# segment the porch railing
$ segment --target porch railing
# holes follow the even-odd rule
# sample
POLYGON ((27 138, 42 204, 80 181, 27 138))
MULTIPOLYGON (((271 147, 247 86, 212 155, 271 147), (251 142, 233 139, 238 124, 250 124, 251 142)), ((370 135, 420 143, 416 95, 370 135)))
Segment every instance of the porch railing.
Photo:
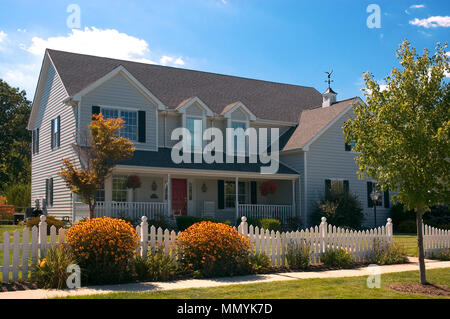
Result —
POLYGON ((145 216, 150 220, 155 218, 158 214, 167 214, 167 203, 163 202, 97 202, 95 213, 95 217, 102 217, 104 216, 117 218, 120 217, 126 217, 132 219, 138 219, 145 216))
POLYGON ((239 217, 245 216, 251 218, 275 218, 280 220, 285 223, 289 218, 293 216, 293 209, 292 205, 274 205, 252 204, 239 204, 238 211, 239 217))

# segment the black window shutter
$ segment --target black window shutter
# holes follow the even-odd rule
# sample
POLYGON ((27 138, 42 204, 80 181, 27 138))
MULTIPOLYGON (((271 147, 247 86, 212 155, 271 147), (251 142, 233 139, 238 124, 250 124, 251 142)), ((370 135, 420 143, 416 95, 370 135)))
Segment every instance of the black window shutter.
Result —
POLYGON ((32 154, 35 154, 36 142, 36 130, 33 130, 32 133, 32 154))
POLYGON ((53 178, 50 178, 49 183, 49 206, 53 206, 53 178))
POLYGON ((224 209, 224 180, 218 180, 218 209, 224 209))
POLYGON ((368 207, 373 207, 373 202, 370 195, 372 193, 372 189, 373 185, 372 182, 367 182, 367 195, 368 207))
POLYGON ((58 116, 57 119, 57 139, 56 144, 57 142, 57 147, 61 146, 60 145, 60 141, 61 127, 60 116, 58 116))
POLYGON ((54 120, 51 120, 51 131, 50 129, 51 135, 51 148, 53 149, 55 144, 53 143, 55 143, 54 138, 54 120))
POLYGON ((390 191, 384 191, 384 206, 385 208, 389 208, 390 207, 389 192, 390 191))
POLYGON ((251 180, 250 185, 251 204, 257 204, 257 185, 256 181, 252 181, 251 180))
POLYGON ((39 128, 37 128, 36 131, 36 138, 35 142, 36 142, 35 152, 38 153, 39 153, 39 128))
POLYGON ((138 142, 143 143, 147 142, 146 141, 146 112, 144 111, 138 111, 138 142))
POLYGON ((48 205, 49 199, 49 179, 46 179, 45 182, 45 195, 46 205, 48 205))
POLYGON ((329 179, 325 179, 325 196, 329 196, 331 191, 331 180, 329 179))
POLYGON ((92 115, 96 115, 100 114, 100 106, 92 106, 92 115))
POLYGON ((351 151, 351 144, 345 143, 345 151, 351 151))
POLYGON ((349 182, 348 180, 344 180, 343 182, 343 186, 344 192, 348 193, 349 191, 349 182))

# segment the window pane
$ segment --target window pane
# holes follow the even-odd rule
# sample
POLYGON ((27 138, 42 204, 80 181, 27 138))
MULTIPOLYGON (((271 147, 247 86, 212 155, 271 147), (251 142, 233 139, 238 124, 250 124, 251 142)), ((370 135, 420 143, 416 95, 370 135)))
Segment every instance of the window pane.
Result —
POLYGON ((203 132, 202 125, 202 119, 194 118, 189 118, 189 116, 186 120, 186 125, 191 135, 191 136, 190 146, 199 147, 203 146, 202 145, 202 136, 203 132))
POLYGON ((118 110, 112 109, 102 108, 101 111, 102 114, 104 119, 114 118, 118 118, 118 110))
POLYGON ((244 122, 232 122, 232 128, 235 130, 240 128, 244 131, 239 130, 238 134, 234 136, 234 151, 244 152, 245 150, 245 137, 246 123, 244 122))
POLYGON ((127 192, 126 183, 127 177, 125 176, 113 176, 112 195, 112 200, 114 201, 125 202, 127 199, 127 192))
MULTIPOLYGON (((224 198, 225 208, 234 208, 235 206, 235 182, 229 181, 225 181, 224 194, 224 198)), ((246 187, 246 183, 244 182, 239 182, 238 186, 239 188, 238 197, 239 203, 246 203, 247 196, 246 187)))
POLYGON ((96 201, 98 202, 105 201, 105 197, 104 182, 98 190, 97 188, 96 195, 96 201))
POLYGON ((124 121, 124 125, 120 132, 120 136, 127 138, 133 141, 137 141, 137 112, 125 111, 121 111, 121 117, 124 121))

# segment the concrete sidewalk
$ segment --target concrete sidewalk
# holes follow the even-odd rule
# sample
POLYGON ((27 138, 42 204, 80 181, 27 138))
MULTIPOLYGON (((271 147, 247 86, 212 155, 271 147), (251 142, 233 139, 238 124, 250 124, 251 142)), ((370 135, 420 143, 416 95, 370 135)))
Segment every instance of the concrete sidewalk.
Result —
MULTIPOLYGON (((294 272, 260 275, 254 275, 213 279, 194 279, 169 282, 150 282, 86 287, 70 290, 47 290, 43 289, 19 291, 5 292, 0 293, 0 299, 40 299, 70 296, 79 296, 97 294, 103 294, 115 292, 139 292, 161 290, 167 290, 191 288, 197 288, 216 287, 237 284, 249 284, 278 281, 318 278, 333 278, 346 277, 367 276, 371 274, 367 267, 355 269, 335 270, 330 271, 312 272, 294 272)), ((380 266, 380 274, 419 270, 418 262, 417 258, 410 257, 410 264, 390 265, 380 266)), ((445 261, 426 260, 426 269, 450 268, 450 261, 445 261)))

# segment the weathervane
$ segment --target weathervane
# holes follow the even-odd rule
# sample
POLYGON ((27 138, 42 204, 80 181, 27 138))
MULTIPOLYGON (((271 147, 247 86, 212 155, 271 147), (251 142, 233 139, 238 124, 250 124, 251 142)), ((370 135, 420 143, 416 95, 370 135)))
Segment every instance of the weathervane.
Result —
POLYGON ((331 76, 333 72, 333 70, 329 71, 331 72, 324 72, 327 74, 328 80, 324 81, 327 83, 328 83, 328 88, 330 88, 330 86, 331 82, 335 82, 332 80, 331 81, 331 76))

